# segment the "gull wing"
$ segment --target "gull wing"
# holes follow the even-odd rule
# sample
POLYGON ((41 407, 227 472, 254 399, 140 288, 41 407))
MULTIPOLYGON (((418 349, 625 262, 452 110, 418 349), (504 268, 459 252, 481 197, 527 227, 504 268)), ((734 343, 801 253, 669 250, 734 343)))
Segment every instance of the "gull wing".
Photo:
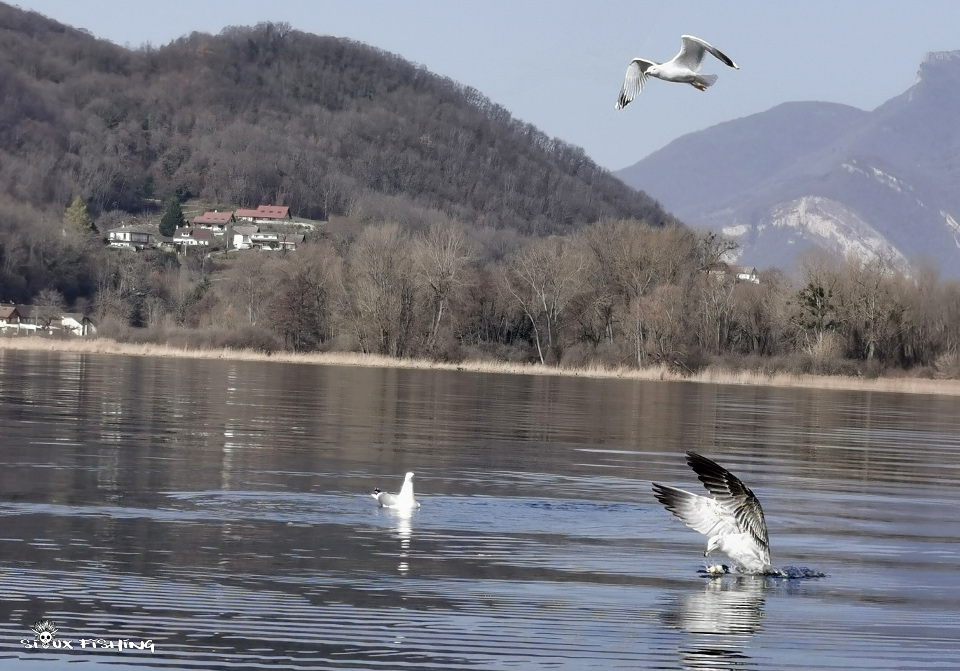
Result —
POLYGON ((376 497, 380 505, 387 508, 394 506, 397 502, 397 495, 385 492, 380 492, 376 497))
POLYGON ((752 491, 737 477, 715 462, 694 452, 687 452, 687 462, 727 516, 735 521, 738 533, 747 533, 769 559, 769 545, 767 529, 761 505, 752 491))
POLYGON ((627 68, 624 80, 615 108, 618 110, 623 108, 631 102, 637 96, 641 93, 646 79, 646 70, 657 63, 646 59, 635 58, 627 68))
POLYGON ((727 512, 716 500, 703 496, 696 495, 681 489, 657 483, 653 483, 652 487, 656 498, 672 513, 692 529, 710 538, 719 535, 736 534, 740 532, 736 519, 727 512))
POLYGON ((709 52, 726 65, 735 69, 740 69, 730 58, 707 42, 694 36, 684 35, 681 38, 682 43, 680 51, 672 60, 677 64, 687 68, 698 73, 705 53, 709 52))

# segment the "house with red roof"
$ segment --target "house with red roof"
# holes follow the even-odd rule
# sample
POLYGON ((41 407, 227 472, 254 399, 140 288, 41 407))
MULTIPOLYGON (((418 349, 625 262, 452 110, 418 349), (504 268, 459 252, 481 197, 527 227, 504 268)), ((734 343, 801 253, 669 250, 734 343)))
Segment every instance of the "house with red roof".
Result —
POLYGON ((281 223, 292 220, 288 206, 262 205, 255 209, 237 209, 233 214, 236 220, 240 221, 256 223, 281 223))
POLYGON ((207 211, 202 214, 192 219, 192 223, 194 227, 213 231, 214 235, 221 235, 225 233, 230 224, 235 221, 233 212, 207 211))

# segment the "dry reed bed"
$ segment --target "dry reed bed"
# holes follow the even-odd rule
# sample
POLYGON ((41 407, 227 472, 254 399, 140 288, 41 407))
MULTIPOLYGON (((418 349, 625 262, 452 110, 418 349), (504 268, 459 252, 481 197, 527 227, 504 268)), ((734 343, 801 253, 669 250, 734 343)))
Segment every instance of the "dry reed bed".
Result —
POLYGON ((694 375, 682 375, 661 366, 641 369, 592 366, 581 368, 559 368, 530 364, 484 361, 466 361, 459 363, 442 363, 419 359, 398 359, 384 356, 342 352, 299 354, 285 353, 267 354, 246 350, 200 350, 152 344, 123 343, 104 338, 67 340, 38 337, 0 338, 0 350, 24 350, 78 353, 254 361, 268 361, 306 364, 465 371, 508 374, 549 375, 646 380, 685 381, 703 383, 908 393, 960 395, 960 380, 939 380, 915 378, 880 378, 872 379, 835 376, 796 375, 781 373, 767 375, 749 371, 735 372, 711 367, 694 375))

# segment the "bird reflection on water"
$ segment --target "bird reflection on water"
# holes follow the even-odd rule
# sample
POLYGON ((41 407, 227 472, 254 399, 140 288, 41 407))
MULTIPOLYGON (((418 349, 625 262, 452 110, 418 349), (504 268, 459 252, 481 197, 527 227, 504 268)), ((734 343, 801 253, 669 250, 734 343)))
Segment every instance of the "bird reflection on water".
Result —
POLYGON ((401 575, 405 575, 409 570, 409 564, 408 560, 410 555, 412 535, 412 518, 416 510, 409 509, 402 509, 392 510, 388 513, 395 523, 396 536, 399 540, 400 549, 398 571, 401 575))
POLYGON ((688 633, 678 651, 685 669, 736 669, 753 668, 747 651, 752 635, 761 630, 767 589, 776 584, 772 579, 755 575, 742 575, 711 578, 701 589, 679 595, 663 617, 665 625, 688 633))

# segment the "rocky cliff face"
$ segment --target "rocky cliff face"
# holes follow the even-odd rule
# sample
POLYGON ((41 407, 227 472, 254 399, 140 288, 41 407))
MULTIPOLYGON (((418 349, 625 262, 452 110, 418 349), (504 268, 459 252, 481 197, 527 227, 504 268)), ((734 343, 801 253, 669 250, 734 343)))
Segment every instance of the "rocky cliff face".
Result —
POLYGON ((625 182, 652 195, 685 222, 727 234, 740 242, 739 262, 762 267, 774 265, 790 269, 799 251, 814 246, 867 258, 879 255, 906 270, 919 259, 935 259, 944 276, 960 278, 960 71, 960 51, 930 53, 921 65, 915 85, 870 113, 833 103, 787 103, 757 115, 725 123, 682 138, 618 174, 625 182))

